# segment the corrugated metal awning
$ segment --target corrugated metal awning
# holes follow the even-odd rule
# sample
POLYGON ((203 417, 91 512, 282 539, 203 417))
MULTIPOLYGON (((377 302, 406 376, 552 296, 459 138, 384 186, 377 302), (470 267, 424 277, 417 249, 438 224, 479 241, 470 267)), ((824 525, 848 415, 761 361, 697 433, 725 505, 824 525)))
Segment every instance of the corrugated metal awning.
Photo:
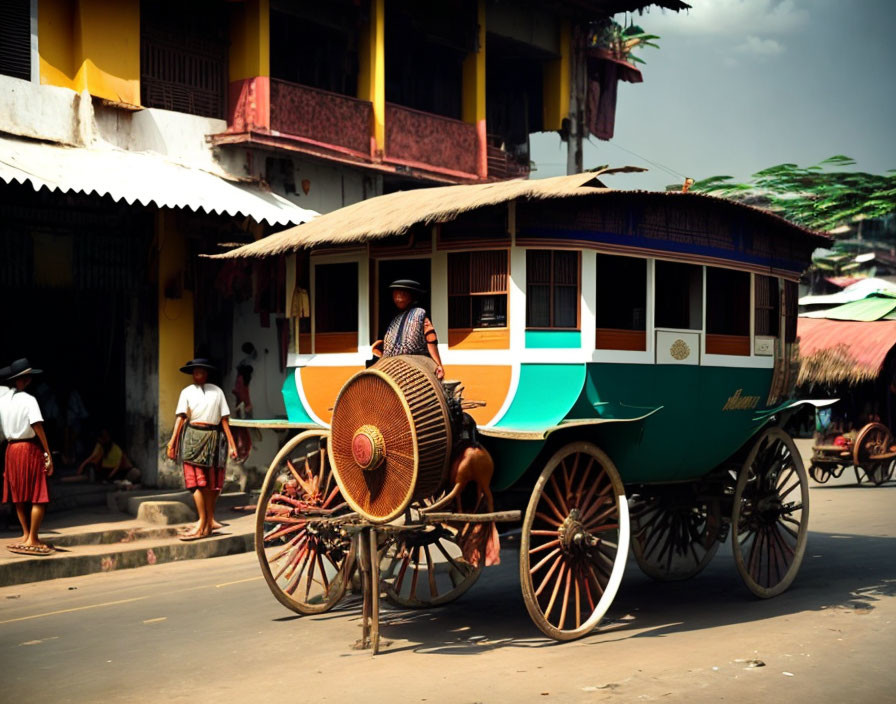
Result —
POLYGON ((272 225, 296 225, 312 220, 318 213, 300 207, 285 198, 254 185, 230 180, 206 171, 177 164, 157 154, 127 151, 111 147, 101 148, 74 148, 6 137, 0 139, 0 180, 6 183, 30 184, 33 188, 112 196, 113 200, 140 204, 249 217, 258 222, 265 221, 272 225))

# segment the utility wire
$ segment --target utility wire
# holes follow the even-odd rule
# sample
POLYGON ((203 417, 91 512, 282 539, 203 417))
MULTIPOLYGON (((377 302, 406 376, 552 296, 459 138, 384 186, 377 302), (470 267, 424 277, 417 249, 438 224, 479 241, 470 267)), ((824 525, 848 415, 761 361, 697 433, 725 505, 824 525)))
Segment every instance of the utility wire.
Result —
MULTIPOLYGON (((659 163, 646 158, 641 155, 614 142, 610 141, 607 143, 640 159, 674 176, 677 176, 683 179, 689 178, 686 175, 674 170, 659 163)), ((589 136, 587 141, 597 148, 599 145, 593 141, 593 136, 589 136)))

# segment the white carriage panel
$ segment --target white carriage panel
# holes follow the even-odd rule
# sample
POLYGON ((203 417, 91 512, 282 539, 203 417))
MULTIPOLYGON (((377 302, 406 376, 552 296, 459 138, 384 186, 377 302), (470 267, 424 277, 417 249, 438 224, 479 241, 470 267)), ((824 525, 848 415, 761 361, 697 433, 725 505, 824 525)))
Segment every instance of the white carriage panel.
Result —
POLYGON ((581 273, 581 297, 580 301, 581 319, 581 348, 583 352, 590 354, 595 348, 595 340, 597 296, 597 253, 586 250, 580 253, 581 273))
POLYGON ((661 364, 697 365, 700 364, 701 336, 699 332, 656 330, 656 363, 661 364))

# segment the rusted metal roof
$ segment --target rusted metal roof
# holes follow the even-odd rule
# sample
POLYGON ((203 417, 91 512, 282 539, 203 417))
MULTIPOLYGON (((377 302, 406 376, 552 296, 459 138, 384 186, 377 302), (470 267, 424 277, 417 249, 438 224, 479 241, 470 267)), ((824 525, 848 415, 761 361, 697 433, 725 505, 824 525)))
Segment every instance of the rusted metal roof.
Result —
POLYGON ((798 384, 835 384, 845 382, 851 384, 875 379, 880 375, 887 355, 896 343, 896 320, 887 320, 864 322, 818 319, 799 317, 798 322, 798 331, 801 362, 798 384))

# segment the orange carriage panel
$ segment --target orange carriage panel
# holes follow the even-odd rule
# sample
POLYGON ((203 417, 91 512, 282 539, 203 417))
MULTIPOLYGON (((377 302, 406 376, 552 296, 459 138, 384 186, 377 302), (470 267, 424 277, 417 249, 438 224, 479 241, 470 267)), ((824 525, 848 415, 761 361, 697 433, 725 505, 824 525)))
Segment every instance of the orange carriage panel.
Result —
POLYGON ((456 329, 448 329, 448 346, 453 349, 509 349, 509 328, 456 329))
POLYGON ((636 351, 645 351, 647 348, 646 335, 645 331, 636 331, 606 328, 598 328, 596 331, 596 349, 636 351))
POLYGON ((339 392, 351 376, 364 368, 357 366, 318 366, 316 367, 305 367, 301 369, 300 375, 305 398, 312 412, 319 418, 328 424, 332 421, 332 410, 339 392))
POLYGON ((474 408, 467 411, 479 425, 484 425, 491 421, 502 407, 511 387, 512 375, 512 367, 508 365, 475 365, 453 364, 445 366, 445 378, 460 381, 464 389, 463 396, 465 400, 474 401, 483 401, 487 404, 483 407, 474 408))
POLYGON ((750 338, 748 336, 713 334, 706 334, 705 343, 706 354, 733 355, 746 356, 750 356, 750 338))
POLYGON ((314 354, 341 353, 350 353, 357 352, 358 348, 358 332, 349 332, 347 333, 316 333, 314 336, 314 354))

